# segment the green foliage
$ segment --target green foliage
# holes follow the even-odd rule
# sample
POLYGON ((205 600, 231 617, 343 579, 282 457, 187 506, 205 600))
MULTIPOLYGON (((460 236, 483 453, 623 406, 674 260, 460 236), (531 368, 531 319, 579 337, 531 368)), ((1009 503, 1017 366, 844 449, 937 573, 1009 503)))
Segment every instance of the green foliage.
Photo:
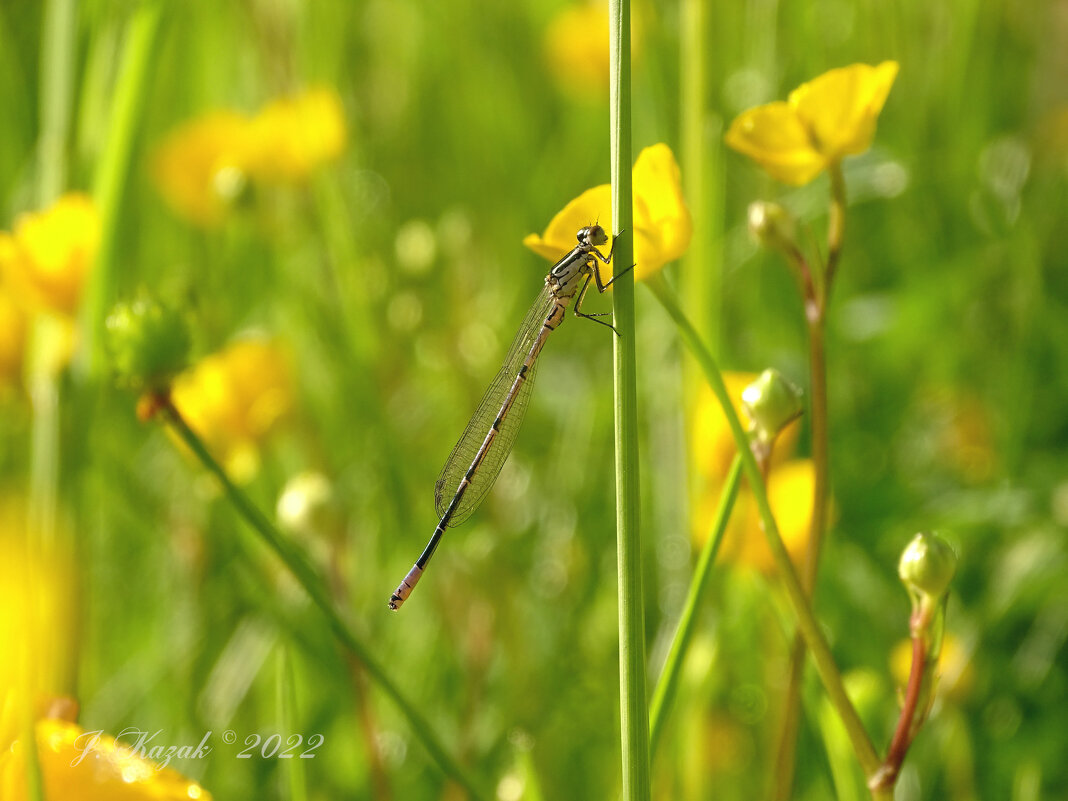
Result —
MULTIPOLYGON (((505 798, 583 799, 615 796, 620 775, 610 332, 570 317, 548 343, 522 433, 496 488, 470 522, 447 533, 433 566, 401 613, 389 614, 385 601, 434 528, 433 481, 543 280, 545 265, 519 244, 572 196, 608 179, 608 84, 577 95, 559 88, 543 58, 542 32, 561 4, 392 1, 224 4, 202 1, 164 4, 140 114, 131 123, 129 174, 116 201, 109 303, 143 285, 183 301, 200 355, 253 328, 283 339, 294 354, 297 412, 262 447, 260 470, 244 489, 268 511, 291 477, 311 469, 329 477, 335 502, 326 531, 300 534, 300 545, 330 578, 334 603, 457 758, 505 798), (151 181, 154 146, 179 123, 212 108, 256 109, 295 86, 314 83, 336 87, 349 125, 346 154, 303 186, 253 186, 222 227, 199 230, 170 213, 151 181)), ((1068 153, 1061 59, 1067 44, 1053 3, 766 3, 715 4, 705 38, 711 128, 833 66, 892 58, 902 65, 870 152, 845 163, 849 224, 827 325, 833 515, 815 605, 840 667, 867 671, 865 722, 880 752, 891 737, 897 705, 888 654, 908 633, 909 602, 896 577, 897 557, 915 530, 940 530, 961 558, 951 589, 945 634, 960 644, 965 664, 942 678, 933 712, 906 759, 899 799, 1054 798, 1068 787, 1064 725, 1068 529, 1068 273, 1063 238, 1068 153)), ((339 652, 323 620, 185 454, 157 430, 136 423, 128 400, 76 372, 62 384, 60 514, 81 566, 76 694, 85 729, 160 729, 169 744, 237 731, 237 745, 218 745, 212 759, 173 765, 221 798, 285 797, 298 781, 312 798, 440 799, 448 783, 395 707, 339 652), (276 759, 236 759, 247 735, 326 736, 297 779, 276 759)), ((769 580, 726 564, 715 568, 653 768, 653 797, 729 801, 765 796, 793 622, 769 580)), ((682 353, 674 327, 642 286, 635 297, 645 614, 651 681, 660 671, 692 574, 682 353)), ((747 238, 746 208, 755 199, 777 200, 796 217, 802 247, 826 229, 827 178, 787 191, 713 139, 725 212, 723 227, 719 362, 730 369, 775 368, 802 384, 807 354, 801 305, 789 270, 747 238)), ((35 205, 41 25, 38 3, 0 4, 0 228, 35 205)), ((80 4, 68 186, 90 190, 109 136, 122 39, 135 4, 102 0, 80 4)), ((635 149, 660 141, 678 145, 678 7, 639 3, 632 109, 635 149)), ((795 798, 830 798, 843 777, 817 681, 806 682, 795 798)), ((0 493, 13 496, 26 485, 31 414, 27 398, 0 392, 0 493)), ((576 30, 576 49, 596 35, 576 30)))

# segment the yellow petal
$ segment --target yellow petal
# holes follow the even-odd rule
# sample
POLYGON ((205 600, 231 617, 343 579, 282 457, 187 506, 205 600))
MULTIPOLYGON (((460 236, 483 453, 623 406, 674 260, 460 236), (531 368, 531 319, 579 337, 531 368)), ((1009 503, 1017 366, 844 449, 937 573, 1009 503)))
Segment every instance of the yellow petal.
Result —
MULTIPOLYGON (((729 426, 717 399, 707 384, 702 383, 694 407, 691 428, 691 448, 693 455, 693 464, 700 484, 711 482, 718 486, 725 478, 736 450, 735 442, 729 426)), ((758 377, 755 373, 724 371, 723 378, 735 410, 745 426, 747 421, 741 407, 741 396, 744 389, 758 377)))
POLYGON ((607 96, 610 62, 609 53, 608 3, 599 4, 587 3, 566 7, 557 13, 550 22, 543 37, 543 48, 546 64, 560 87, 577 97, 603 101, 607 96))
MULTIPOLYGON (((608 98, 610 58, 609 49, 609 5, 607 0, 576 0, 556 13, 545 29, 542 48, 546 67, 560 88, 577 100, 589 103, 606 103, 608 98)), ((643 39, 643 16, 636 8, 631 18, 631 45, 632 61, 636 63, 641 59, 643 39)))
MULTIPOLYGON (((695 545, 702 546, 707 537, 722 487, 737 449, 732 433, 718 401, 707 384, 703 384, 697 394, 689 428, 691 459, 695 474, 697 490, 694 505, 692 536, 695 545)), ((755 373, 724 371, 723 377, 734 408, 744 427, 750 423, 741 405, 742 391, 758 377, 755 373)), ((799 438, 801 420, 795 420, 778 436, 772 456, 772 471, 793 455, 799 438)))
MULTIPOLYGON (((813 506, 813 492, 815 477, 814 463, 808 459, 790 461, 772 468, 767 483, 768 499, 786 549, 795 567, 801 563, 808 538, 813 506)), ((746 526, 728 530, 723 546, 723 559, 767 573, 774 573, 774 561, 761 526, 758 510, 751 494, 745 491, 746 526)))
POLYGON ((0 270, 15 296, 28 308, 42 308, 64 315, 72 315, 76 313, 82 290, 98 250, 101 233, 100 218, 90 197, 80 193, 69 193, 62 196, 48 209, 21 215, 15 222, 13 236, 5 235, 0 243, 0 270))
POLYGON ((633 170, 635 249, 635 280, 644 280, 665 264, 679 258, 688 248, 693 230, 691 217, 681 191, 681 171, 670 148, 662 143, 642 149, 633 170))
POLYGON ((346 126, 341 99, 333 89, 319 87, 289 97, 277 99, 266 105, 251 122, 252 152, 248 168, 253 177, 268 181, 291 182, 305 179, 318 167, 341 156, 346 142, 346 126))
MULTIPOLYGON (((211 795, 199 785, 183 777, 171 767, 161 767, 106 734, 85 730, 74 724, 58 720, 43 720, 37 723, 37 747, 45 795, 56 801, 101 801, 210 801, 211 795)), ((8 801, 22 801, 28 797, 25 773, 25 757, 19 744, 0 757, 0 797, 8 801)), ((196 743, 188 746, 188 753, 194 753, 196 743)), ((187 745, 173 744, 180 748, 187 745)))
POLYGON ((552 219, 542 235, 531 234, 524 238, 523 244, 548 260, 556 261, 577 245, 576 234, 579 229, 595 223, 599 224, 607 231, 612 231, 611 206, 611 185, 605 184, 587 190, 571 201, 558 213, 552 219))
POLYGON ((21 374, 27 336, 27 321, 24 312, 9 295, 4 288, 0 285, 0 397, 6 387, 17 384, 21 374))
MULTIPOLYGON (((635 280, 643 280, 684 253, 692 236, 692 221, 681 190, 680 170, 670 149, 662 143, 642 150, 633 169, 633 208, 635 252, 635 280)), ((581 227, 597 222, 608 231, 613 231, 610 185, 604 184, 588 190, 570 202, 551 221, 542 236, 528 235, 523 243, 547 259, 556 260, 576 246, 575 234, 581 227)), ((602 280, 606 282, 613 276, 611 266, 598 265, 602 280)))
MULTIPOLYGON (((5 495, 0 496, 0 655, 0 753, 6 751, 27 720, 39 714, 44 701, 63 692, 67 666, 71 664, 72 628, 78 601, 74 593, 74 564, 69 554, 57 543, 67 541, 59 538, 54 543, 42 542, 40 535, 30 528, 23 513, 25 498, 5 495)), ((8 798, 0 790, 0 799, 8 798)))
POLYGON ((293 382, 288 355, 280 343, 260 338, 246 338, 232 343, 222 350, 205 358, 176 378, 172 392, 173 401, 188 423, 206 443, 213 454, 234 471, 233 478, 244 481, 252 478, 259 465, 258 445, 268 437, 293 406, 293 382))
POLYGON ((207 227, 218 225, 224 221, 231 204, 243 187, 252 154, 251 122, 246 116, 230 111, 213 111, 189 121, 173 131, 156 147, 152 162, 153 179, 163 198, 175 213, 196 224, 207 227))
POLYGON ((789 104, 810 134, 815 145, 829 161, 868 150, 874 133, 876 120, 884 105, 899 68, 898 62, 886 61, 875 67, 865 64, 857 64, 829 71, 795 89, 790 95, 789 104))
POLYGON ((827 166, 827 160, 815 147, 807 129, 789 104, 782 102, 775 102, 746 111, 733 121, 724 139, 729 146, 754 160, 774 178, 788 184, 801 185, 809 182, 827 166))

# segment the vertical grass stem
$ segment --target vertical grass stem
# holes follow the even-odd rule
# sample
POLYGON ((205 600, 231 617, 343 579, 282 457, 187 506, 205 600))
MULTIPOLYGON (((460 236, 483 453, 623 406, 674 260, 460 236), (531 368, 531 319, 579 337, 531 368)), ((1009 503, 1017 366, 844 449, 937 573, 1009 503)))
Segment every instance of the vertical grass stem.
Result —
MULTIPOLYGON (((642 588, 637 427, 636 363, 633 271, 614 284, 614 323, 620 334, 614 346, 615 460, 617 507, 617 535, 621 733, 624 801, 648 801, 650 793, 649 745, 643 593, 642 588)), ((628 266, 633 262, 630 60, 630 0, 611 0, 609 9, 610 31, 610 121, 612 208, 615 232, 625 232, 616 244, 614 264, 628 266)))

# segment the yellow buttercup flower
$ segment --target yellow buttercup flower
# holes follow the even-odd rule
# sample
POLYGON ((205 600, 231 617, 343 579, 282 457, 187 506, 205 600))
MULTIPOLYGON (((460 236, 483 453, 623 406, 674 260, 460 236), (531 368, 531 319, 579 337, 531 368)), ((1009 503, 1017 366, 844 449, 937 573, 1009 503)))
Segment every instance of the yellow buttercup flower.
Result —
POLYGON ((213 111, 190 121, 170 133, 155 150, 152 167, 153 178, 163 198, 175 213, 199 225, 210 227, 220 224, 226 217, 231 204, 245 186, 252 149, 250 122, 246 116, 230 111, 213 111))
POLYGON ((338 94, 331 89, 317 88, 290 97, 273 101, 264 107, 251 122, 251 132, 254 150, 249 169, 254 177, 261 180, 293 182, 307 178, 318 167, 338 158, 344 150, 346 139, 346 129, 343 108, 338 94))
POLYGON ((71 193, 62 196, 47 210, 20 215, 11 234, 0 232, 0 277, 5 281, 13 296, 30 309, 43 309, 72 317, 76 312, 85 282, 99 247, 101 232, 101 221, 92 200, 85 194, 71 193))
POLYGON ((266 104, 256 115, 250 116, 234 111, 212 111, 190 121, 170 133, 156 149, 153 159, 153 176, 161 195, 175 213, 198 225, 209 227, 221 224, 249 181, 268 182, 292 182, 306 178, 319 166, 337 158, 344 149, 347 136, 341 100, 333 90, 317 88, 266 104))
POLYGON ((875 66, 857 64, 829 71, 792 91, 787 102, 779 101, 748 110, 734 120, 725 138, 727 144, 755 161, 777 180, 794 185, 802 185, 809 182, 830 165, 849 155, 861 154, 870 146, 876 122, 899 69, 898 62, 887 61, 875 66))
MULTIPOLYGON (((691 428, 693 462, 700 483, 720 484, 725 479, 736 450, 735 442, 726 418, 717 399, 708 386, 703 384, 699 390, 691 417, 691 428)), ((755 373, 724 371, 723 377, 734 408, 743 426, 747 427, 750 423, 741 404, 742 392, 759 377, 755 373)), ((789 424, 779 435, 773 455, 773 465, 793 452, 799 436, 800 423, 800 418, 789 424)))
POLYGON ((26 342, 27 324, 24 312, 7 292, 0 282, 0 392, 5 387, 17 384, 21 373, 26 342))
MULTIPOLYGON (((145 758, 128 746, 101 732, 86 731, 76 724, 61 720, 46 719, 38 722, 36 728, 37 750, 45 796, 52 801, 211 801, 211 794, 170 767, 162 767, 145 758)), ((28 798, 25 768, 26 759, 21 743, 17 743, 0 757, 0 797, 7 801, 23 801, 28 798)))
MULTIPOLYGON (((576 98, 590 102, 605 102, 608 98, 610 60, 609 43, 609 6, 607 0, 591 0, 563 7, 550 21, 543 35, 543 51, 546 64, 559 87, 576 98)), ((639 18, 634 14, 631 21, 631 43, 632 61, 639 57, 641 49, 641 27, 639 18)))
POLYGON ((278 342, 262 339, 240 340, 209 356, 175 379, 172 394, 175 405, 189 424, 236 480, 249 480, 259 467, 259 445, 293 406, 293 383, 287 354, 278 342))
POLYGON ((54 546, 34 540, 21 515, 24 498, 0 499, 0 800, 19 801, 29 798, 23 733, 34 723, 44 795, 54 801, 183 801, 210 799, 210 795, 172 770, 161 769, 106 735, 84 731, 73 723, 46 716, 60 710, 72 718, 73 702, 57 699, 66 683, 63 672, 69 666, 73 622, 75 574, 70 556, 54 546))
MULTIPOLYGON (((663 143, 642 149, 633 170, 633 205, 635 256, 635 281, 648 278, 667 263, 679 258, 687 249, 692 235, 692 221, 681 190, 679 167, 670 148, 663 143)), ((581 228, 597 221, 608 231, 612 230, 610 185, 604 184, 588 190, 567 204, 551 221, 542 235, 530 234, 522 242, 540 255, 553 262, 575 247, 575 234, 581 228)), ((611 278, 611 267, 599 265, 603 282, 611 278)))
MULTIPOLYGON (((48 699, 61 693, 64 685, 64 672, 69 663, 73 609, 73 568, 68 555, 43 543, 30 547, 31 538, 21 512, 25 502, 22 498, 0 499, 0 754, 17 737, 26 718, 37 714, 48 699)), ((0 798, 9 798, 0 791, 0 798)))
MULTIPOLYGON (((707 385, 701 385, 695 402, 690 427, 692 462, 697 484, 697 492, 693 502, 692 527, 692 539, 699 548, 709 536, 711 523, 718 505, 721 491, 737 449, 730 427, 717 399, 707 385)), ((751 424, 741 404, 742 392, 759 377, 754 373, 725 371, 723 376, 730 398, 743 426, 747 427, 751 424)), ((777 437, 771 460, 772 476, 782 463, 790 457, 797 445, 801 424, 801 420, 794 420, 777 437)), ((741 543, 746 534, 744 515, 736 514, 731 517, 728 542, 735 542, 733 556, 736 560, 750 561, 750 550, 740 553, 741 543)), ((736 503, 739 509, 746 508, 746 503, 751 503, 743 485, 743 491, 736 503)), ((753 545, 754 553, 759 553, 759 546, 753 545)), ((725 544, 725 549, 729 551, 732 547, 725 544)), ((753 566, 763 567, 763 562, 753 566)))
MULTIPOLYGON (((811 524, 815 475, 814 462, 805 459, 786 462, 771 469, 766 484, 768 500, 786 550, 795 566, 800 565, 803 560, 811 524)), ((766 535, 762 529, 756 503, 750 493, 740 496, 738 502, 745 511, 743 525, 729 529, 723 545, 723 556, 725 560, 770 574, 775 571, 774 560, 767 544, 766 535)))

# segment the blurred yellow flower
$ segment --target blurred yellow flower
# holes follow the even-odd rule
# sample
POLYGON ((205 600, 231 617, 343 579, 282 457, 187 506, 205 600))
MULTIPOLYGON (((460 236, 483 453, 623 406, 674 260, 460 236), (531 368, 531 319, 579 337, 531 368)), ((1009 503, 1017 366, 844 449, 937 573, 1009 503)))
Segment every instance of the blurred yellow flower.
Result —
POLYGON ((791 92, 787 102, 778 101, 746 111, 734 120, 724 139, 728 145, 753 159, 775 179, 794 185, 802 185, 809 182, 830 165, 846 156, 862 153, 870 146, 876 122, 899 69, 897 62, 886 61, 876 66, 857 64, 829 71, 791 92))
POLYGON ((221 224, 249 181, 274 182, 294 182, 306 178, 318 167, 338 157, 345 147, 346 130, 342 104, 335 91, 324 88, 315 88, 266 104, 254 117, 227 110, 209 112, 186 123, 173 131, 157 146, 153 159, 153 177, 162 196, 175 213, 196 224, 209 227, 221 224))
POLYGON ((293 406, 293 383, 288 356, 279 343, 265 339, 251 338, 237 341, 203 360, 175 379, 172 396, 175 405, 189 424, 237 481, 249 480, 259 467, 259 445, 293 406))
MULTIPOLYGON (((702 485, 711 485, 717 488, 725 480, 736 450, 735 442, 726 418, 718 401, 707 384, 702 384, 695 401, 690 428, 693 463, 697 478, 702 485)), ((742 392, 759 377, 756 373, 724 371, 723 377, 734 408, 743 426, 751 424, 741 404, 742 392)), ((801 422, 799 418, 786 426, 777 439, 772 462, 773 466, 782 461, 792 453, 797 443, 801 422)))
POLYGON ((0 800, 19 801, 29 798, 22 736, 34 719, 38 755, 45 797, 59 801, 170 801, 211 798, 209 794, 169 769, 162 770, 105 735, 84 731, 75 724, 45 716, 50 711, 73 715, 74 703, 59 697, 67 680, 63 672, 69 668, 73 638, 75 572, 69 555, 31 535, 20 509, 26 502, 21 498, 0 499, 0 800))
POLYGON ((244 188, 252 144, 249 118, 236 112, 213 111, 191 120, 170 133, 156 148, 152 160, 152 175, 162 197, 175 213, 199 225, 210 227, 220 224, 226 217, 231 204, 244 188))
MULTIPOLYGON (((950 700, 958 703, 967 699, 974 685, 974 672, 970 653, 956 636, 947 632, 943 637, 939 659, 937 692, 950 700)), ((891 674, 898 686, 903 688, 907 685, 912 663, 912 643, 910 639, 903 639, 896 644, 890 655, 891 674)))
MULTIPOLYGON (((692 463, 697 482, 697 493, 693 504, 692 537, 698 548, 704 544, 719 501, 720 494, 736 451, 733 435, 717 399, 706 384, 698 392, 691 420, 692 463)), ((798 443, 801 422, 799 418, 790 423, 778 437, 772 455, 768 486, 769 501, 787 548, 796 563, 803 551, 811 515, 814 474, 809 460, 787 462, 798 443)), ((773 569, 773 562, 762 531, 754 501, 743 483, 723 545, 723 559, 769 572, 773 569)), ((743 390, 757 379, 757 374, 726 371, 723 377, 736 412, 745 428, 750 424, 741 404, 743 390)))
MULTIPOLYGON (((803 559, 811 523, 815 474, 813 461, 805 459, 789 461, 772 468, 767 479, 768 500, 785 546, 795 566, 799 566, 803 559)), ((723 560, 771 574, 775 571, 774 561, 768 546, 755 501, 747 490, 739 495, 738 508, 742 513, 736 524, 729 527, 722 548, 723 560)))
MULTIPOLYGON (((558 86, 576 98, 590 102, 607 101, 608 95, 610 61, 609 44, 609 6, 607 0, 592 0, 565 6, 550 21, 543 35, 543 51, 545 60, 558 86)), ((641 27, 638 18, 635 14, 631 21, 631 45, 632 59, 636 59, 640 53, 641 27)))
POLYGON ((21 373, 26 340, 27 321, 23 311, 8 294, 1 281, 0 284, 0 390, 18 383, 21 373))
POLYGON ((253 153, 249 168, 254 177, 266 181, 294 182, 304 179, 320 166, 338 158, 344 150, 346 139, 345 117, 340 98, 334 90, 316 87, 291 97, 276 100, 266 105, 251 122, 253 153))
MULTIPOLYGON (((692 220, 681 191, 680 170, 670 147, 661 143, 641 150, 633 170, 633 207, 635 250, 635 280, 647 279, 667 263, 679 258, 688 248, 692 234, 692 220)), ((588 190, 567 204, 551 221, 542 235, 530 234, 522 242, 540 255, 553 262, 576 246, 575 234, 581 228, 598 221, 607 231, 612 231, 611 185, 605 184, 588 190)), ((611 266, 598 265, 604 282, 611 278, 611 266)))
POLYGON ((49 208, 43 211, 24 214, 17 218, 12 233, 0 232, 0 276, 20 303, 32 310, 43 309, 69 316, 75 316, 84 285, 98 249, 101 235, 101 221, 92 200, 85 194, 71 193, 62 196, 49 208))
MULTIPOLYGON (((100 732, 84 730, 76 724, 61 720, 45 719, 36 724, 36 737, 44 794, 51 801, 210 801, 212 795, 197 784, 183 777, 170 767, 162 767, 143 757, 131 748, 100 732)), ((25 764, 26 760, 21 743, 17 743, 0 756, 0 797, 7 801, 23 801, 28 798, 25 764)))
MULTIPOLYGON (((24 722, 37 714, 50 698, 62 693, 64 686, 64 672, 69 666, 73 618, 73 570, 69 556, 38 541, 33 545, 21 509, 25 502, 22 498, 0 499, 0 752, 4 751, 18 735, 24 722)), ((0 799, 9 797, 0 792, 0 799)))

